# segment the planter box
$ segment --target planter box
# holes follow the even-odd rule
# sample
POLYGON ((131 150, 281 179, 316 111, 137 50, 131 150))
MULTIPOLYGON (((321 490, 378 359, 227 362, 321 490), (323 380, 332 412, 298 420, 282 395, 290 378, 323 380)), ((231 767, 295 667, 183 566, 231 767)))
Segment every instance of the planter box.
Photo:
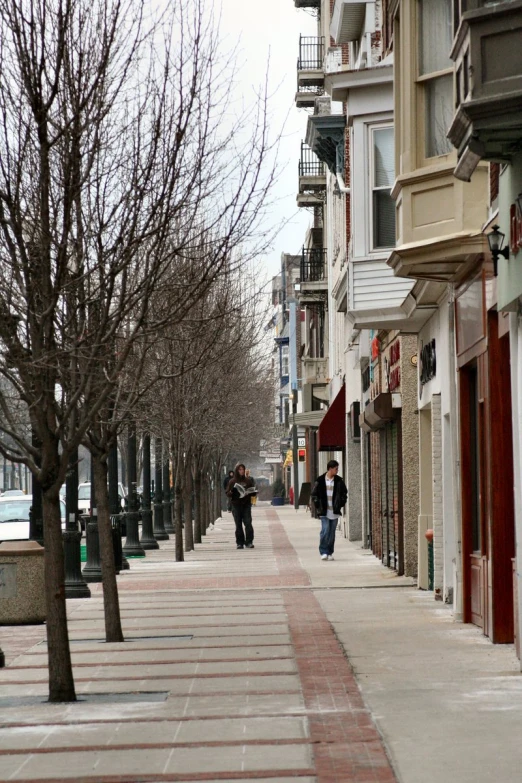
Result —
POLYGON ((272 505, 276 506, 280 506, 284 505, 285 501, 286 500, 282 497, 274 497, 272 500, 272 505))

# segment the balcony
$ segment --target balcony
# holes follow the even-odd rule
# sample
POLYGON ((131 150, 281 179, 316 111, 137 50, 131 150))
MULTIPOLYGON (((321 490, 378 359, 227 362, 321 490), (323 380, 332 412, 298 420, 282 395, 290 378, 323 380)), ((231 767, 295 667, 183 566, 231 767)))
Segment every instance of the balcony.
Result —
POLYGON ((323 162, 319 160, 315 154, 305 142, 301 142, 301 155, 298 168, 299 193, 297 200, 298 206, 316 206, 323 203, 321 197, 317 195, 323 193, 326 189, 326 170, 323 162))
POLYGON ((295 7, 298 9, 311 8, 320 9, 321 4, 321 0, 294 0, 295 7))
POLYGON ((327 292, 328 283, 327 278, 327 250, 321 246, 303 249, 301 258, 300 271, 300 280, 298 296, 300 303, 312 302, 316 302, 323 299, 327 292))
POLYGON ((324 93, 324 69, 325 41, 324 37, 299 36, 299 56, 297 64, 297 91, 295 100, 298 107, 313 107, 315 98, 324 93))
POLYGON ((307 356, 303 356, 301 361, 302 363, 302 384, 315 384, 326 383, 328 380, 328 358, 314 358, 307 356))
POLYGON ((522 137, 522 0, 514 0, 486 5, 480 0, 468 0, 467 7, 476 6, 462 14, 451 54, 456 70, 456 112, 447 136, 458 151, 459 160, 454 173, 459 180, 468 181, 480 160, 510 160, 515 151, 519 150, 522 137))
POLYGON ((369 4, 372 8, 372 14, 374 14, 375 0, 336 0, 333 11, 330 33, 336 44, 358 41, 365 30, 365 24, 367 8, 369 4))

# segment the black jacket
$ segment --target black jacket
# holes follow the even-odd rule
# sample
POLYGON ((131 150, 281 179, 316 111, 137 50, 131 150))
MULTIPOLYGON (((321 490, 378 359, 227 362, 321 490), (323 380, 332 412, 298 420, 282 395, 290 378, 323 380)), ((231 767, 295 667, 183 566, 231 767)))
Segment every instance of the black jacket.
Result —
POLYGON ((250 477, 245 477, 238 479, 234 476, 229 482, 226 494, 231 500, 233 506, 251 505, 251 501, 252 495, 250 494, 241 498, 238 491, 234 488, 235 482, 242 484, 245 488, 255 487, 255 481, 250 477))
MULTIPOLYGON (((317 513, 321 516, 327 516, 327 498, 325 474, 323 474, 316 479, 311 492, 311 497, 314 503, 317 513)), ((338 476, 334 476, 334 487, 332 500, 333 512, 340 515, 343 508, 347 502, 348 492, 343 480, 338 476)))

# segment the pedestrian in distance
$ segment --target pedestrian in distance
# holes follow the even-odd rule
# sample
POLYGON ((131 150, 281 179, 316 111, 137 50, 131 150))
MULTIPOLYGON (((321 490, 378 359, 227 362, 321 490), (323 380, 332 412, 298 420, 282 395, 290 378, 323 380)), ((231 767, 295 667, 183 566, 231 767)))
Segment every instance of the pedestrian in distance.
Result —
POLYGON ((235 523, 235 527, 236 543, 237 549, 250 548, 254 548, 254 532, 252 524, 251 499, 255 492, 255 484, 252 478, 246 476, 246 470, 244 464, 238 463, 235 468, 234 475, 231 479, 228 485, 227 494, 231 501, 232 511, 235 523))
MULTIPOLYGON (((228 490, 228 486, 231 480, 234 476, 235 475, 233 470, 229 470, 228 474, 229 475, 224 478, 223 487, 226 494, 228 490)), ((227 499, 227 512, 231 512, 232 508, 231 507, 231 500, 228 496, 227 499)))
POLYGON ((334 550, 337 521, 342 515, 342 510, 347 501, 348 493, 347 488, 342 479, 338 474, 339 462, 332 460, 327 463, 327 471, 316 479, 311 494, 311 498, 320 517, 321 525, 319 548, 320 555, 322 560, 334 560, 334 550))

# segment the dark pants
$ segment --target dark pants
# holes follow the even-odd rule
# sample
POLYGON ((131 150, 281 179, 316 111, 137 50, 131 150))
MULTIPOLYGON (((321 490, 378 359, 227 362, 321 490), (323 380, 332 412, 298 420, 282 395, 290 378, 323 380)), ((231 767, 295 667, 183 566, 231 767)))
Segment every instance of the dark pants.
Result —
POLYGON ((321 516, 321 525, 319 549, 320 554, 333 555, 335 542, 335 537, 338 520, 336 519, 330 519, 325 516, 321 516))
POLYGON ((252 543, 254 538, 254 532, 252 524, 251 505, 250 500, 248 504, 232 504, 232 511, 235 523, 236 531, 236 545, 243 545, 252 543))

